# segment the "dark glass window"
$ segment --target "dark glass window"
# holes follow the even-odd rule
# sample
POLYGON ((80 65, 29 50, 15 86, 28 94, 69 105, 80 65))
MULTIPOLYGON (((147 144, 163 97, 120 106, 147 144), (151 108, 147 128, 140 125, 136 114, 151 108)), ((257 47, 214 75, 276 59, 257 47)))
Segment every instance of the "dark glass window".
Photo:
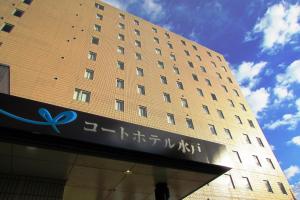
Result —
POLYGON ((9 66, 1 64, 0 65, 0 93, 2 93, 9 94, 10 92, 10 75, 9 66))

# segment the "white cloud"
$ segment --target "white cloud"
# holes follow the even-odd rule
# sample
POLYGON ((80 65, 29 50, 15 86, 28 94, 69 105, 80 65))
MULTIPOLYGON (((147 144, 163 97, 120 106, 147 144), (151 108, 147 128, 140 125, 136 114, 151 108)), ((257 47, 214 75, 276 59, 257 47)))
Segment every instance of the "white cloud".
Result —
POLYGON ((175 27, 174 26, 172 23, 166 23, 168 24, 163 24, 162 27, 170 31, 174 30, 175 27))
POLYGON ((296 60, 289 65, 284 73, 278 74, 276 77, 276 81, 277 79, 278 84, 288 86, 293 83, 300 83, 300 59, 299 59, 297 60, 296 60))
POLYGON ((300 181, 292 185, 292 188, 296 197, 296 199, 300 199, 300 181))
POLYGON ((293 137, 289 142, 288 140, 288 144, 294 144, 300 146, 300 135, 298 136, 293 137))
POLYGON ((276 97, 275 103, 279 103, 285 100, 289 100, 294 98, 294 96, 293 91, 288 89, 287 87, 278 85, 273 89, 274 94, 276 97))
POLYGON ((260 112, 261 112, 268 107, 269 99, 270 94, 269 93, 265 88, 260 88, 258 89, 253 91, 247 96, 246 97, 250 106, 257 117, 259 117, 256 115, 260 112))
POLYGON ((247 33, 246 32, 245 41, 249 41, 255 39, 256 34, 261 33, 263 34, 263 41, 261 45, 263 51, 268 50, 273 50, 279 47, 281 47, 288 43, 292 42, 296 35, 300 34, 300 25, 298 21, 300 17, 300 5, 298 4, 293 5, 283 1, 282 3, 275 4, 268 8, 266 12, 262 18, 257 21, 252 31, 247 33))
POLYGON ((120 0, 103 0, 104 2, 113 6, 122 10, 127 10, 127 7, 135 1, 130 0, 125 2, 120 0))
POLYGON ((145 13, 147 13, 149 17, 153 20, 156 20, 162 17, 164 14, 163 8, 161 4, 159 4, 159 1, 155 0, 144 0, 142 7, 145 13))
POLYGON ((290 167, 284 170, 284 172, 287 178, 289 179, 295 176, 300 173, 300 169, 299 167, 295 165, 291 165, 290 167))
POLYGON ((275 151, 276 149, 274 145, 270 145, 272 151, 275 151))

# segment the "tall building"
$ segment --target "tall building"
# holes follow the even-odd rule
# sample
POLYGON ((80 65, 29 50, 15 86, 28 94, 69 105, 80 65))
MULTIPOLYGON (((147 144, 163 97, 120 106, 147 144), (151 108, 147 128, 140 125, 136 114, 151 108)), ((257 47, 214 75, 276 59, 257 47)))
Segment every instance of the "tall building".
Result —
POLYGON ((210 200, 223 199, 294 199, 289 185, 261 129, 227 63, 221 54, 133 15, 122 11, 98 0, 87 1, 79 0, 0 0, 0 89, 1 93, 0 102, 0 156, 1 160, 0 173, 0 199, 14 199, 24 197, 31 199, 98 200, 103 199, 155 199, 155 194, 167 195, 156 199, 180 199, 184 198, 189 200, 200 199, 210 200))

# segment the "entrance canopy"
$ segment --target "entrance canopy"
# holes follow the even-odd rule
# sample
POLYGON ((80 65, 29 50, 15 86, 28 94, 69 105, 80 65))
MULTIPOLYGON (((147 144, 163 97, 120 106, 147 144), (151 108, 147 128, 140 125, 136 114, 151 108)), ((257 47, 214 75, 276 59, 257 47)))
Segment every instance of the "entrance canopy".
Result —
POLYGON ((4 163, 0 168, 1 173, 65 180, 64 199, 92 199, 154 199, 154 192, 156 183, 167 183, 170 191, 170 199, 181 199, 193 192, 230 169, 226 149, 224 145, 172 133, 139 125, 107 118, 69 109, 4 94, 0 94, 0 156, 4 163))

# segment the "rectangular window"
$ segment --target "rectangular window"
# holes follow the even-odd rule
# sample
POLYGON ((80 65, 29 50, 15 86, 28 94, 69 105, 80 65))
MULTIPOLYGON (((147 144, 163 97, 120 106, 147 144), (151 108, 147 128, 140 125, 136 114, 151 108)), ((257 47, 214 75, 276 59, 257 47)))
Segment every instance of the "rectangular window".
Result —
POLYGON ((86 68, 88 69, 85 69, 84 78, 88 79, 89 80, 93 80, 94 74, 94 70, 90 69, 86 68))
POLYGON ((155 33, 157 33, 157 29, 153 27, 152 26, 152 31, 155 33))
POLYGON ((167 84, 167 78, 164 76, 160 76, 160 80, 162 84, 167 84))
POLYGON ((22 2, 29 5, 32 3, 32 0, 23 0, 22 2))
POLYGON ((171 99, 170 94, 164 92, 163 94, 163 98, 165 102, 171 103, 171 99))
POLYGON ((229 77, 227 77, 228 81, 231 83, 233 83, 232 79, 229 77))
POLYGON ((156 48, 155 47, 155 51, 157 55, 162 55, 162 53, 160 49, 156 48))
POLYGON ((258 144, 262 147, 264 147, 264 145, 261 139, 262 138, 256 137, 258 144))
POLYGON ((224 119, 224 115, 222 111, 218 109, 217 110, 218 116, 222 119, 224 119))
POLYGON ((137 25, 139 25, 139 21, 138 20, 134 20, 134 24, 137 25))
POLYGON ((103 15, 97 13, 96 15, 96 19, 102 20, 103 19, 103 15))
POLYGON ((235 155, 235 156, 240 163, 242 163, 242 161, 240 156, 238 152, 237 151, 233 151, 233 152, 235 155))
POLYGON ((170 124, 175 125, 175 119, 173 114, 169 113, 167 113, 167 122, 170 124))
POLYGON ((206 73, 207 72, 205 67, 204 66, 200 66, 200 71, 206 73))
POLYGON ((244 188, 252 191, 253 190, 249 180, 247 177, 242 177, 244 188))
POLYGON ((281 182, 278 182, 278 185, 282 193, 287 195, 287 192, 284 186, 281 182))
POLYGON ((212 57, 211 53, 208 51, 207 50, 207 54, 211 57, 212 57))
POLYGON ((228 90, 226 86, 225 85, 221 85, 221 86, 224 90, 227 94, 228 92, 228 90))
POLYGON ((274 193, 273 192, 273 191, 271 186, 268 180, 263 180, 263 181, 268 192, 274 193))
POLYGON ((186 55, 186 56, 190 56, 190 55, 189 51, 185 50, 184 51, 186 55))
POLYGON ((202 89, 198 88, 196 89, 198 94, 198 95, 204 97, 204 93, 203 93, 202 89))
POLYGON ((224 128, 225 136, 226 134, 227 139, 233 139, 232 135, 229 129, 224 128))
POLYGON ((211 133, 211 134, 216 135, 217 135, 217 132, 215 126, 211 124, 208 124, 209 129, 211 133))
POLYGON ((217 56, 218 60, 221 62, 222 61, 220 57, 221 56, 217 56))
POLYGON ((125 15, 121 13, 119 15, 120 20, 121 19, 125 19, 125 15))
POLYGON ((77 88, 75 88, 73 96, 73 99, 77 101, 84 102, 88 103, 90 100, 91 92, 87 91, 77 88))
POLYGON ((124 89, 124 80, 122 79, 117 78, 116 81, 116 87, 120 89, 124 89))
POLYGON ((143 95, 145 95, 145 87, 141 85, 137 85, 137 90, 138 94, 143 95))
POLYGON ((187 99, 183 98, 181 98, 181 103, 182 107, 187 108, 188 108, 188 104, 187 99))
POLYGON ((141 47, 141 42, 137 40, 135 40, 135 46, 137 47, 141 47))
POLYGON ((227 72, 227 68, 226 70, 225 66, 222 66, 223 70, 226 72, 227 72))
POLYGON ((94 30, 98 32, 102 31, 101 30, 101 26, 97 24, 94 24, 94 30))
POLYGON ((142 60, 142 55, 140 53, 136 53, 135 56, 136 60, 142 60))
POLYGON ((115 110, 119 111, 124 112, 124 101, 122 100, 116 99, 115 102, 115 110))
POLYGON ((200 61, 202 60, 200 56, 198 55, 196 55, 197 60, 200 61))
POLYGON ((182 82, 176 81, 177 88, 178 88, 183 90, 184 89, 183 86, 182 82))
POLYGON ((176 57, 172 52, 170 55, 170 59, 174 61, 176 61, 176 57))
POLYGON ((125 66, 124 62, 120 61, 117 61, 117 68, 121 70, 124 70, 125 66))
POLYGON ((140 36, 140 31, 136 29, 134 31, 135 35, 140 36))
POLYGON ((241 118, 237 115, 235 115, 236 122, 239 124, 242 124, 241 118))
POLYGON ((216 72, 217 75, 220 80, 222 79, 222 77, 220 73, 216 72))
POLYGON ((186 118, 186 120, 187 128, 194 129, 194 127, 192 119, 188 118, 186 118))
POLYGON ((210 114, 210 112, 208 106, 204 105, 202 105, 203 111, 205 114, 210 114))
POLYGON ((97 9, 104 10, 104 6, 98 3, 95 3, 95 6, 97 9))
POLYGON ((198 78, 196 74, 192 74, 193 80, 198 81, 198 78))
POLYGON ((194 50, 198 50, 196 46, 194 45, 192 45, 192 46, 194 50))
POLYGON ((224 180, 226 187, 227 185, 230 189, 231 188, 235 189, 235 186, 231 175, 227 174, 224 174, 224 179, 226 180, 224 180))
POLYGON ((13 13, 13 15, 17 17, 21 17, 24 13, 24 11, 19 9, 15 9, 13 13))
POLYGON ((235 107, 235 106, 232 100, 230 99, 228 99, 229 104, 231 107, 235 107))
POLYGON ((125 36, 122 34, 118 34, 118 39, 122 41, 124 41, 125 40, 125 36))
POLYGON ((194 66, 192 62, 188 61, 188 63, 189 67, 194 68, 194 66))
POLYGON ((125 50, 123 47, 119 46, 117 48, 117 52, 120 54, 124 54, 125 50))
POLYGON ((234 94, 237 96, 239 96, 239 94, 237 90, 233 89, 234 94))
POLYGON ((214 63, 216 62, 211 61, 212 65, 216 68, 218 66, 214 63))
POLYGON ((179 75, 180 73, 178 67, 173 67, 173 69, 175 73, 175 74, 179 75))
POLYGON ((250 127, 255 128, 253 121, 248 119, 248 124, 249 122, 250 127))
POLYGON ((215 94, 213 93, 211 93, 211 96, 214 101, 217 101, 217 98, 215 94))
POLYGON ((164 63, 162 61, 158 61, 158 67, 162 69, 164 69, 164 63))
POLYGON ((119 23, 118 26, 120 29, 125 29, 125 25, 123 23, 119 23))
POLYGON ((241 103, 240 104, 241 108, 243 111, 247 111, 245 105, 241 103))
POLYGON ((154 43, 155 41, 158 45, 159 43, 159 39, 156 37, 154 37, 154 43))
POLYGON ((136 70, 137 77, 138 76, 143 77, 144 76, 144 72, 142 68, 137 67, 136 70))
POLYGON ((167 44, 170 49, 173 49, 173 45, 169 42, 167 44))
POLYGON ((249 144, 251 144, 251 141, 248 135, 247 134, 243 134, 245 142, 249 144))
POLYGON ((138 112, 139 116, 143 117, 147 117, 147 107, 143 106, 138 106, 138 112))
POLYGON ((261 167, 262 166, 259 160, 258 156, 254 155, 252 155, 254 162, 257 166, 261 167))
POLYGON ((183 40, 181 40, 181 43, 186 46, 186 42, 183 40))
POLYGON ((266 158, 267 161, 269 165, 272 169, 275 169, 275 167, 271 159, 270 158, 266 158))
POLYGON ((99 43, 99 38, 92 36, 91 41, 92 44, 98 45, 99 43))
POLYGON ((10 69, 8 65, 0 64, 0 93, 9 94, 10 94, 10 69))
POLYGON ((88 55, 88 59, 94 61, 96 61, 97 54, 95 52, 89 51, 88 55))
POLYGON ((169 39, 170 39, 170 37, 169 33, 165 32, 165 36, 169 39))
POLYGON ((7 33, 11 32, 14 27, 14 25, 7 23, 5 23, 1 29, 1 31, 7 32, 7 33))
POLYGON ((209 79, 205 79, 205 81, 208 86, 212 86, 212 85, 209 79))

